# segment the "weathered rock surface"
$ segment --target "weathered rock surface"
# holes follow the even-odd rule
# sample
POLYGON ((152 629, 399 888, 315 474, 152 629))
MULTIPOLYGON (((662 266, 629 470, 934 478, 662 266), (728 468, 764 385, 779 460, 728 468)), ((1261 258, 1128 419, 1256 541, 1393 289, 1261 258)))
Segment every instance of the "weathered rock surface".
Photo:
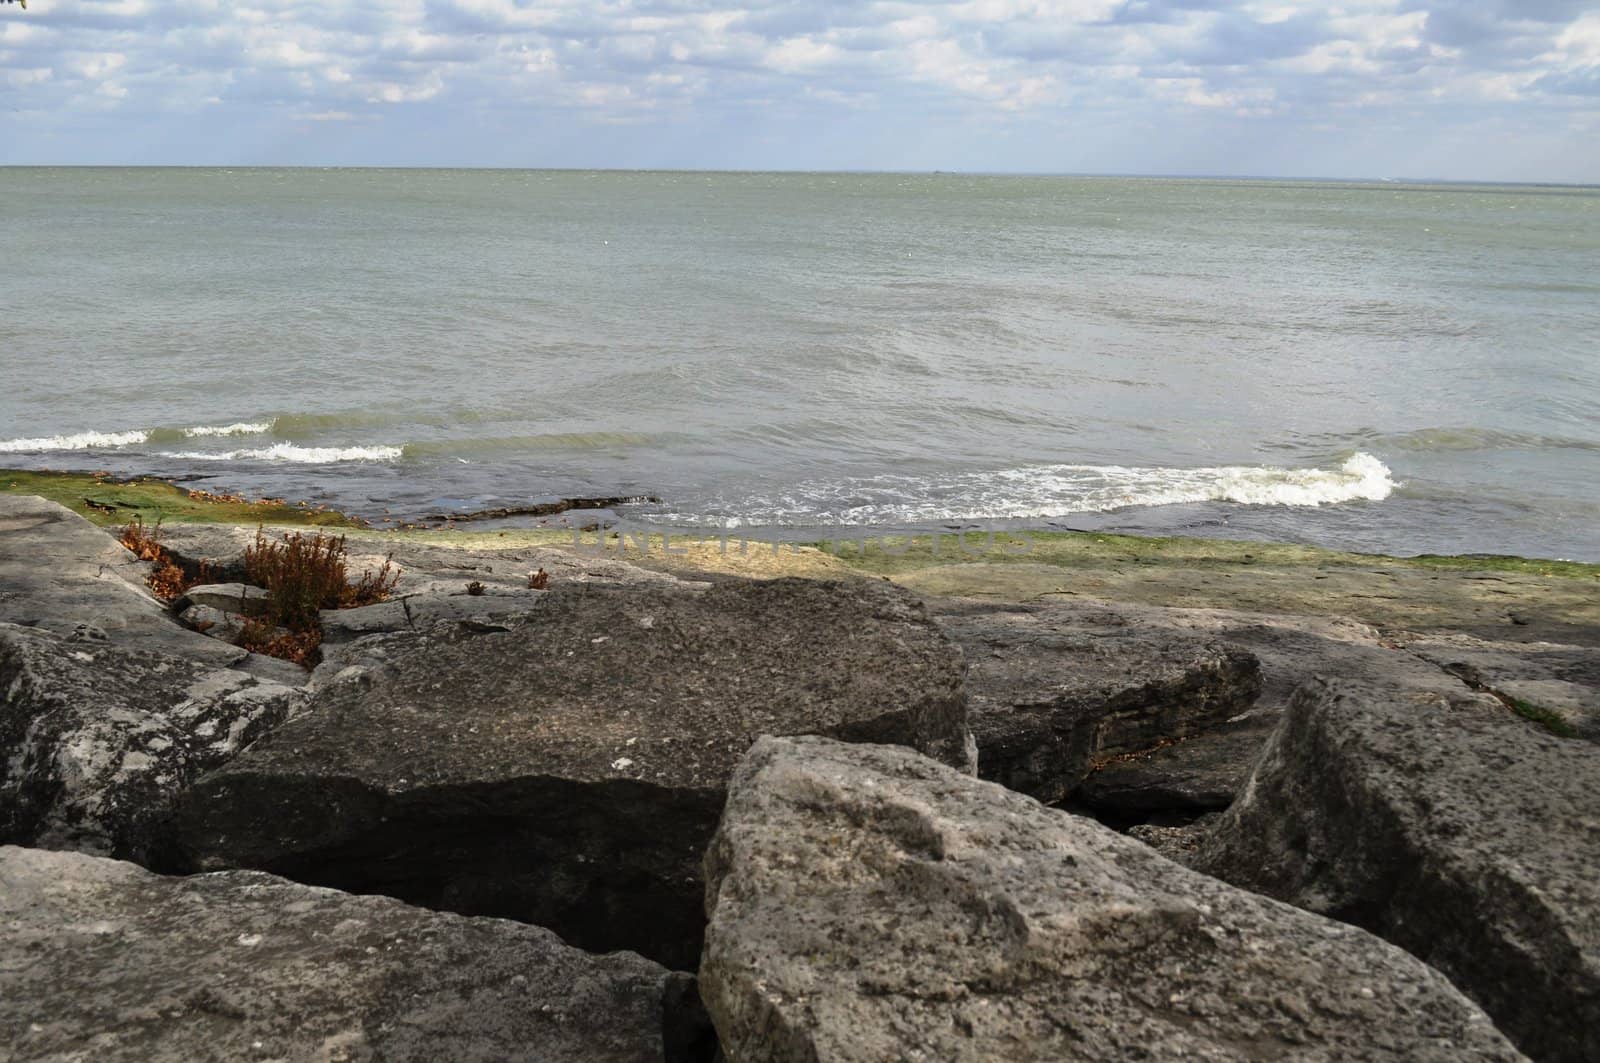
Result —
POLYGON ((176 612, 181 612, 192 606, 206 607, 228 613, 251 617, 264 615, 271 606, 271 596, 267 589, 244 583, 197 584, 188 589, 173 607, 176 612))
POLYGON ((963 649, 968 661, 969 718, 979 750, 979 775, 1048 802, 1060 801, 1074 791, 1099 761, 1204 731, 1250 709, 1262 685, 1258 665, 1251 653, 1225 643, 1184 636, 1127 622, 1109 623, 1106 610, 1090 620, 1081 611, 963 601, 932 602, 940 627, 963 649))
POLYGON ((706 859, 708 930, 700 986, 729 1060, 996 1060, 1242 1058, 1461 1060, 1520 1058, 1483 1015, 1435 971, 1370 934, 1252 895, 1183 868, 1091 821, 1045 808, 1028 797, 959 774, 906 750, 804 738, 760 740, 732 781, 727 809, 706 859))
MULTIPOLYGON (((1197 813, 1225 808, 1242 788, 1260 750, 1297 686, 1316 675, 1358 675, 1395 683, 1438 684, 1442 671, 1366 624, 1338 618, 1267 615, 1226 610, 1165 608, 1123 603, 1053 601, 1043 605, 1008 606, 995 603, 934 600, 929 605, 939 616, 992 611, 1000 617, 1020 612, 1042 628, 1063 633, 1066 640, 1102 640, 1130 647, 1127 657, 1136 660, 1138 645, 1205 648, 1238 647, 1259 660, 1261 688, 1255 703, 1222 720, 1210 715, 1191 719, 1190 729, 1161 737, 1140 748, 1096 759, 1093 772, 1072 792, 1068 802, 1110 822, 1132 823, 1165 812, 1197 813)), ((1023 641, 1010 667, 1023 691, 1029 676, 1023 641)), ((975 693, 970 711, 975 732, 984 730, 983 710, 975 693)), ((980 775, 1004 781, 980 756, 980 775)), ((975 660, 988 651, 980 643, 965 647, 975 660)))
POLYGON ((241 664, 253 654, 201 636, 177 624, 164 606, 144 588, 148 568, 111 536, 61 505, 33 496, 0 494, 0 622, 44 629, 64 635, 78 634, 112 639, 121 646, 183 655, 225 666, 241 664))
POLYGON ((1436 634, 1406 640, 1406 650, 1461 678, 1471 686, 1522 702, 1551 713, 1576 736, 1600 743, 1600 649, 1544 642, 1512 643, 1490 641, 1459 634, 1436 634))
POLYGON ((528 589, 498 590, 475 595, 460 589, 453 593, 433 593, 398 596, 390 600, 357 608, 321 611, 321 623, 325 645, 337 644, 372 635, 416 631, 434 624, 455 621, 490 625, 529 615, 536 609, 543 591, 528 589))
POLYGON ((196 776, 220 765, 305 703, 302 691, 241 672, 147 650, 124 650, 107 642, 0 624, 0 841, 82 851, 159 864, 170 855, 170 816, 174 799, 196 776))
POLYGON ((9 1060, 191 1061, 196 1060, 587 1060, 636 1062, 711 1058, 706 1032, 681 1003, 687 979, 631 953, 592 956, 566 946, 548 931, 498 920, 478 920, 415 909, 385 898, 362 898, 295 884, 252 871, 176 879, 159 877, 125 862, 4 846, 0 853, 0 1045, 9 1060))
POLYGON ((1485 694, 1473 694, 1442 676, 1434 689, 1385 685, 1348 679, 1312 682, 1296 694, 1241 796, 1203 844, 1194 866, 1231 882, 1369 928, 1445 972, 1485 1008, 1524 1051, 1537 1058, 1575 1061, 1600 1059, 1600 799, 1600 750, 1587 741, 1555 738, 1485 694))
POLYGON ((178 613, 178 620, 189 629, 204 634, 209 637, 229 641, 236 639, 243 629, 244 621, 239 615, 204 605, 189 605, 178 613))
POLYGON ((913 595, 886 584, 779 580, 696 587, 674 582, 623 588, 561 586, 544 594, 531 617, 485 632, 448 624, 420 633, 371 637, 335 648, 314 679, 314 707, 196 786, 183 806, 182 838, 196 868, 255 867, 298 879, 473 914, 504 915, 552 927, 573 943, 595 949, 629 947, 680 968, 697 962, 702 931, 700 860, 722 807, 728 776, 758 734, 819 732, 854 741, 902 743, 954 764, 971 763, 960 657, 913 595))
POLYGON ((1159 813, 1197 814, 1222 810, 1230 805, 1277 718, 1276 714, 1257 710, 1229 718, 1208 731, 1175 743, 1103 761, 1072 795, 1072 804, 1089 810, 1107 822, 1142 820, 1159 813))

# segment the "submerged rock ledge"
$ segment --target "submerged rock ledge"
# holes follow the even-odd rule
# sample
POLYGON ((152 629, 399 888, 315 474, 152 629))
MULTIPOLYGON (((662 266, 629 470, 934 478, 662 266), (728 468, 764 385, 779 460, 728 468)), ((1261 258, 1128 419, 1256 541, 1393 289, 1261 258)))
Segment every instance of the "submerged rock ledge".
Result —
MULTIPOLYGON (((1600 855, 1600 569, 1498 559, 1393 560, 1255 545, 1058 537, 1025 563, 930 558, 912 547, 886 561, 802 549, 768 553, 583 551, 554 535, 349 532, 353 568, 391 558, 402 574, 393 600, 325 617, 324 660, 309 672, 193 631, 142 587, 146 568, 107 534, 53 501, 0 492, 0 846, 0 956, 0 1039, 16 1058, 229 1059, 266 1051, 283 1058, 725 1059, 1129 1059, 1182 1051, 1208 1057, 1593 1059, 1600 1012, 1600 898, 1589 882, 1600 855)), ((254 529, 215 523, 164 528, 172 554, 231 580, 254 529)), ((195 623, 261 597, 234 587, 183 608, 195 623)))

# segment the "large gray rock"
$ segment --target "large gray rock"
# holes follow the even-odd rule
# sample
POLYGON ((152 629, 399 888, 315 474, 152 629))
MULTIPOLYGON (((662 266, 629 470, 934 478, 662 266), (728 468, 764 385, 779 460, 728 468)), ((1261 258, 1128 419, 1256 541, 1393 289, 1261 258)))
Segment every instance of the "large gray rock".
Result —
POLYGON ((688 1003, 684 978, 628 952, 595 957, 565 946, 548 931, 498 920, 476 920, 415 909, 385 898, 361 898, 287 882, 252 871, 174 879, 152 875, 127 862, 0 846, 0 1045, 7 1060, 190 1061, 204 1060, 627 1061, 710 1058, 688 1003))
POLYGON ((1049 803, 1067 798, 1100 762, 1208 730, 1250 709, 1262 686, 1258 663, 1249 652, 1219 641, 1186 636, 1117 618, 1104 610, 1090 617, 1081 611, 949 600, 932 605, 941 627, 963 650, 968 660, 969 717, 978 748, 979 775, 1049 803))
POLYGON ((0 623, 0 841, 69 849, 160 864, 170 856, 170 815, 176 796, 198 775, 220 765, 305 703, 301 690, 191 659, 147 650, 120 649, 103 638, 67 637, 0 623))
POLYGON ((440 626, 419 633, 369 637, 334 649, 317 673, 313 708, 198 785, 183 805, 181 836, 195 868, 255 867, 307 881, 463 912, 514 917, 554 928, 573 943, 594 949, 628 947, 681 968, 697 962, 702 929, 700 859, 721 810, 728 776, 758 734, 819 732, 854 741, 902 743, 960 766, 971 762, 960 657, 913 596, 886 583, 727 582, 703 590, 673 583, 622 588, 564 587, 544 593, 531 617, 504 625, 440 626))
POLYGON ((1258 762, 1247 788, 1203 844, 1194 866, 1237 884, 1373 930, 1442 970, 1484 1007, 1527 1053, 1539 1059, 1590 1060, 1600 1058, 1600 786, 1600 750, 1587 741, 1556 738, 1491 698, 1441 678, 1431 690, 1351 680, 1312 681, 1297 694, 1258 762))
POLYGON ((33 496, 0 494, 0 622, 42 629, 65 635, 76 633, 108 638, 124 648, 150 650, 186 656, 222 667, 243 666, 256 655, 195 633, 178 624, 162 603, 147 591, 144 580, 150 569, 109 534, 59 504, 33 496))
POLYGON ((971 779, 903 749, 848 745, 811 737, 758 741, 733 780, 721 825, 706 858, 708 927, 700 987, 730 1061, 1170 1059, 1520 1059, 1477 1008, 1425 965, 1372 935, 1241 891, 1171 863, 1139 843, 995 785, 971 779))

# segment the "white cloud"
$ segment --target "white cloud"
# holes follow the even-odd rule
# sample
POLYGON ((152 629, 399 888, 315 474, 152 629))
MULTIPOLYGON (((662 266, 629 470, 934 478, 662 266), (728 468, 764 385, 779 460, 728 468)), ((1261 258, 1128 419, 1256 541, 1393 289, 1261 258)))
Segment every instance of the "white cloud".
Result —
POLYGON ((1539 18, 1512 0, 1347 0, 1335 6, 1303 0, 869 0, 733 2, 729 0, 283 0, 272 5, 201 0, 43 0, 27 12, 0 5, 0 58, 7 86, 29 88, 11 101, 34 129, 69 123, 72 111, 117 108, 157 125, 210 105, 245 124, 359 113, 364 103, 399 109, 447 106, 465 113, 591 112, 596 120, 634 120, 644 112, 715 123, 752 112, 824 122, 830 113, 880 114, 887 129, 923 120, 1132 125, 1226 112, 1240 121, 1334 123, 1350 112, 1410 109, 1466 122, 1481 108, 1527 107, 1543 121, 1592 122, 1600 101, 1600 12, 1546 3, 1539 18))

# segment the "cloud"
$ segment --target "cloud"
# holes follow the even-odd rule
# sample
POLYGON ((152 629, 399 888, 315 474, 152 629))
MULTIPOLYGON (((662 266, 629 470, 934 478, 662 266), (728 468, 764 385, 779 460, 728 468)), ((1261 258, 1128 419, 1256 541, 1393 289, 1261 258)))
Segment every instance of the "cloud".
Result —
MULTIPOLYGON (((134 127, 162 134, 141 143, 182 144, 185 115, 225 114, 239 137, 280 144, 283 127, 322 116, 364 116, 363 124, 393 128, 389 142, 415 145, 414 130, 447 114, 483 123, 485 158, 503 150, 508 127, 560 130, 563 144, 606 145, 615 125, 648 126, 680 156, 697 136, 774 137, 774 127, 791 127, 816 141, 827 128, 863 138, 810 163, 872 155, 872 144, 949 141, 953 149, 1010 135, 1036 138, 1037 169, 1074 155, 1039 133, 1052 130, 1083 148, 1086 132, 1171 130, 1226 115, 1240 141, 1264 139, 1249 124, 1271 123, 1287 137, 1405 120, 1430 131, 1503 121, 1516 111, 1539 137, 1589 130, 1595 119, 1600 22, 1592 0, 1350 0, 1335 6, 1301 0, 617 0, 291 0, 257 7, 255 0, 39 0, 26 12, 0 7, 0 73, 9 89, 10 116, 1 118, 0 160, 51 150, 115 157, 120 149, 92 137, 134 127)), ((726 145, 712 143, 703 154, 711 161, 726 145)))

